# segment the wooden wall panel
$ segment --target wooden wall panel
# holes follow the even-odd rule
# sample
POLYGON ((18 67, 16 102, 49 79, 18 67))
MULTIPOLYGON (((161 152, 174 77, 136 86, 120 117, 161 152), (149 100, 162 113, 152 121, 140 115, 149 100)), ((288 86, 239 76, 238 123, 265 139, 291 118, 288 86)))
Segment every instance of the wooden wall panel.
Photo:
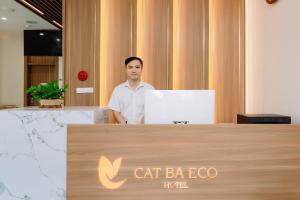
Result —
POLYGON ((245 11, 245 5, 244 0, 209 0, 210 17, 210 21, 209 23, 210 29, 209 60, 209 85, 210 89, 215 89, 216 93, 216 122, 236 122, 236 113, 243 113, 245 108, 244 98, 245 92, 244 86, 245 76, 245 60, 244 56, 245 50, 245 19, 244 15, 245 11))
POLYGON ((208 18, 208 0, 174 0, 173 3, 173 89, 208 89, 208 18))
POLYGON ((144 63, 143 80, 153 85, 157 89, 169 89, 169 69, 172 65, 172 34, 171 30, 172 24, 172 0, 137 0, 137 55, 143 59, 144 63))
POLYGON ((134 55, 142 57, 144 64, 143 80, 154 85, 156 89, 216 89, 216 122, 235 122, 237 112, 244 112, 244 54, 244 0, 100 0, 91 0, 87 1, 75 0, 64 0, 64 50, 65 82, 71 86, 66 95, 66 105, 106 105, 115 86, 125 80, 124 66, 123 62, 127 56, 134 55), (95 94, 75 94, 76 87, 94 87, 95 94), (77 81, 77 72, 83 69, 89 73, 89 79, 85 82, 77 81))
POLYGON ((30 95, 26 93, 26 91, 30 86, 35 85, 42 83, 52 82, 53 81, 58 80, 58 57, 54 56, 25 56, 24 59, 24 106, 36 106, 40 105, 36 102, 31 102, 31 100, 30 95))
POLYGON ((133 36, 134 0, 101 0, 101 35, 100 78, 100 105, 103 106, 107 105, 110 97, 115 86, 126 80, 125 67, 124 62, 126 58, 135 54, 133 46, 134 34, 133 36))
POLYGON ((66 98, 65 102, 67 106, 77 105, 78 106, 86 106, 99 105, 99 89, 100 49, 100 0, 90 0, 86 1, 78 0, 65 0, 64 3, 64 64, 65 74, 64 72, 65 83, 69 85, 69 90, 66 94, 66 98), (90 94, 76 94, 76 87, 94 87, 94 93, 90 94), (80 70, 84 70, 88 72, 89 76, 86 82, 82 82, 77 79, 77 74, 80 70))

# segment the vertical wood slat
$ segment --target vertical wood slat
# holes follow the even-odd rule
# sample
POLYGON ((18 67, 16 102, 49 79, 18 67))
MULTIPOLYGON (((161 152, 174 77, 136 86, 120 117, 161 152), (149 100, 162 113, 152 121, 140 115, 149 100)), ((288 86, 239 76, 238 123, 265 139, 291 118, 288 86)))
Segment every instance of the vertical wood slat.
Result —
POLYGON ((244 14, 245 10, 244 5, 244 0, 209 0, 210 20, 209 24, 210 28, 209 62, 209 85, 210 89, 215 89, 216 93, 216 122, 236 122, 236 113, 243 113, 245 108, 244 97, 245 92, 244 85, 245 78, 244 71, 245 60, 244 55, 245 51, 244 49, 245 43, 244 32, 245 34, 244 14))
POLYGON ((99 105, 99 77, 100 55, 100 1, 96 0, 83 1, 79 0, 65 0, 64 4, 64 28, 65 26, 64 33, 65 38, 64 41, 64 67, 65 71, 64 75, 65 81, 69 86, 69 90, 66 95, 66 106, 86 106, 99 105), (94 87, 94 93, 84 94, 76 94, 76 87, 94 87), (84 70, 88 72, 89 76, 87 81, 82 82, 77 79, 77 74, 80 70, 84 70))
POLYGON ((172 18, 170 10, 172 9, 172 0, 138 0, 137 3, 137 55, 143 59, 144 63, 143 76, 143 80, 153 85, 157 89, 168 89, 169 81, 169 71, 168 71, 171 66, 172 61, 171 46, 172 40, 171 36, 172 36, 171 28, 172 22, 172 18))
POLYGON ((173 0, 173 25, 174 23, 173 32, 173 89, 208 89, 208 0, 173 0))
POLYGON ((134 4, 133 0, 102 0, 101 5, 101 40, 100 73, 100 105, 103 106, 107 105, 108 102, 114 88, 114 87, 122 82, 126 80, 124 60, 128 57, 134 55, 133 42, 133 11, 134 4))

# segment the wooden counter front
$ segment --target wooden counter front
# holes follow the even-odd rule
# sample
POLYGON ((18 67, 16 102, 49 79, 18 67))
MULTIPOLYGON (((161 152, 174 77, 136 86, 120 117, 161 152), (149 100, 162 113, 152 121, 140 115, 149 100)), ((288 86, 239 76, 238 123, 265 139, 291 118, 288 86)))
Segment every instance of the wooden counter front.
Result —
POLYGON ((201 199, 210 200, 278 200, 288 199, 293 200, 300 200, 300 125, 224 125, 130 125, 126 126, 116 125, 74 125, 68 126, 67 191, 67 200, 149 200, 197 200, 201 199))

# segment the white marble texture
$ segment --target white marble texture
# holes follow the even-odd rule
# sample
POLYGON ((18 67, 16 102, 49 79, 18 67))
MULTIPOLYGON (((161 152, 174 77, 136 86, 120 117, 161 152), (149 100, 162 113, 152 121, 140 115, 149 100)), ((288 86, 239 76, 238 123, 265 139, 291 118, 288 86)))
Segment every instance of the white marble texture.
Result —
POLYGON ((0 110, 0 200, 66 200, 66 152, 67 140, 66 124, 82 124, 107 123, 107 109, 101 109, 97 107, 67 107, 63 109, 48 109, 28 108, 4 110, 0 110))

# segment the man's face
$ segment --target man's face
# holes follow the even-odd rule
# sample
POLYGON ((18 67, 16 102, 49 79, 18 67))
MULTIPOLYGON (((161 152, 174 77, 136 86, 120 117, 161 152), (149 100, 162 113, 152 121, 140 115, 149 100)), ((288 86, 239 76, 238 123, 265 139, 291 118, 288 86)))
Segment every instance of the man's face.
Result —
POLYGON ((139 80, 141 77, 142 71, 142 67, 140 62, 138 61, 140 60, 134 60, 130 62, 129 62, 126 67, 127 78, 131 80, 139 80))

